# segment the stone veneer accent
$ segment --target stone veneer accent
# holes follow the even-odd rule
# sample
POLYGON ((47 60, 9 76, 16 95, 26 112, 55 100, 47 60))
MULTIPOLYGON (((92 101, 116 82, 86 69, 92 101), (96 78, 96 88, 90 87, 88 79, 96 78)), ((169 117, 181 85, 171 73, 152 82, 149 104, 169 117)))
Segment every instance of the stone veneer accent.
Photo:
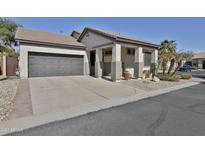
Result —
POLYGON ((137 78, 142 78, 143 76, 143 69, 144 63, 142 62, 135 62, 134 65, 134 76, 137 78))
POLYGON ((102 62, 95 62, 95 77, 97 78, 102 77, 102 62))
POLYGON ((118 62, 112 62, 111 65, 111 77, 114 82, 119 81, 121 79, 122 75, 122 65, 121 61, 116 61, 118 62))

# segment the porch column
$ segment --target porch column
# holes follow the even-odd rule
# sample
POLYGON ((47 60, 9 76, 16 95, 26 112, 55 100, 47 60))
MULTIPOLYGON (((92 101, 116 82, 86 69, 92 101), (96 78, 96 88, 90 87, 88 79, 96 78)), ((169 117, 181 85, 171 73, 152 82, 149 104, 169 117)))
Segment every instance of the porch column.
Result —
POLYGON ((144 67, 143 58, 143 51, 142 47, 138 47, 136 48, 135 49, 135 56, 134 69, 134 73, 136 78, 142 78, 143 76, 143 65, 144 67))
POLYGON ((90 52, 88 51, 86 51, 86 54, 84 56, 84 75, 89 75, 90 73, 89 58, 90 60, 90 52))
POLYGON ((95 77, 97 78, 102 77, 102 49, 101 48, 97 48, 96 50, 96 54, 95 67, 95 77))
POLYGON ((114 44, 112 48, 112 55, 111 70, 111 75, 112 81, 116 82, 120 81, 120 80, 122 76, 121 55, 121 44, 114 44))

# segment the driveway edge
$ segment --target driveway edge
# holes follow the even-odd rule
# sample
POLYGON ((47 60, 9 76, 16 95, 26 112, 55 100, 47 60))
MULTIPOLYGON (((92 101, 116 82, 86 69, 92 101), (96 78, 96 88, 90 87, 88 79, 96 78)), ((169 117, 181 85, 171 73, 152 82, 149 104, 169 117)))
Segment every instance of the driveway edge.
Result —
POLYGON ((199 84, 199 82, 188 82, 186 83, 181 85, 177 85, 175 86, 154 91, 141 94, 138 94, 126 97, 116 98, 108 100, 102 101, 98 101, 80 105, 69 109, 61 110, 54 112, 46 114, 44 114, 36 116, 31 116, 23 118, 15 119, 0 123, 0 135, 4 135, 16 132, 23 131, 23 130, 35 127, 52 122, 64 120, 81 116, 89 113, 94 112, 101 110, 126 104, 143 99, 155 96, 173 91, 184 88, 199 84))

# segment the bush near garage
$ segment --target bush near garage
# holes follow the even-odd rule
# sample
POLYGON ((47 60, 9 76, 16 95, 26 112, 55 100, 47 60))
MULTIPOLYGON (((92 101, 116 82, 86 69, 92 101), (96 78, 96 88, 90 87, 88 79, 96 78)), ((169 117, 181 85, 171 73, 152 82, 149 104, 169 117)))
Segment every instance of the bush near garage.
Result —
POLYGON ((164 74, 159 74, 158 76, 160 80, 165 81, 171 81, 175 82, 179 81, 179 77, 176 75, 167 74, 163 75, 164 74))
POLYGON ((192 74, 190 73, 182 73, 181 75, 181 79, 183 79, 188 80, 192 78, 192 74))

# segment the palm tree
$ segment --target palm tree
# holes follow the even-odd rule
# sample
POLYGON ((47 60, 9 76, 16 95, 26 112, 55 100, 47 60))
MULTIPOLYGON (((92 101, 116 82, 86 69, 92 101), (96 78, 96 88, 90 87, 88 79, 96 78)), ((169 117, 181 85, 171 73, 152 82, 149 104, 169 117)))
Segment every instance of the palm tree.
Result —
POLYGON ((165 40, 161 42, 161 45, 159 55, 159 62, 162 66, 163 71, 163 75, 165 74, 166 66, 167 66, 167 62, 170 61, 171 63, 169 69, 167 73, 169 74, 171 71, 174 65, 174 61, 175 63, 174 59, 176 52, 176 41, 174 40, 165 40))
POLYGON ((177 53, 175 57, 177 64, 177 66, 172 74, 173 75, 176 73, 181 66, 182 64, 183 59, 184 61, 184 52, 180 52, 182 53, 177 53))

